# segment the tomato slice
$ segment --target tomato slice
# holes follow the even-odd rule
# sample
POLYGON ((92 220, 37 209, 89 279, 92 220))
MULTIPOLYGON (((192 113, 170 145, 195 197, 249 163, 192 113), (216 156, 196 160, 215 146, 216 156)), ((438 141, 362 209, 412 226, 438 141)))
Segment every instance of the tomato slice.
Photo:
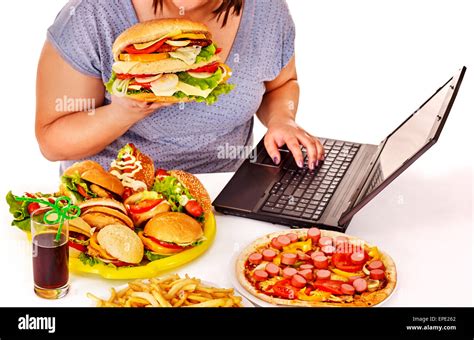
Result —
POLYGON ((343 271, 350 272, 356 272, 362 270, 363 265, 357 265, 352 263, 350 259, 351 254, 347 253, 340 253, 336 252, 332 257, 331 260, 334 266, 339 269, 343 271))
POLYGON ((223 49, 219 47, 218 49, 217 47, 215 54, 219 54, 222 50, 223 49))
POLYGON ((147 235, 146 237, 150 238, 152 241, 163 247, 171 249, 184 249, 184 247, 180 246, 179 245, 166 242, 161 241, 153 237, 147 235))
POLYGON ((342 295, 341 286, 344 282, 343 281, 331 280, 316 280, 314 283, 314 287, 323 291, 329 292, 336 295, 342 295))
POLYGON ((121 79, 122 80, 126 79, 139 78, 143 78, 153 76, 149 74, 116 74, 117 79, 121 79))
POLYGON ((35 202, 31 203, 27 206, 28 213, 31 215, 35 210, 36 210, 40 208, 40 207, 39 203, 35 202))
POLYGON ((198 217, 202 215, 203 211, 202 207, 201 206, 198 202, 194 200, 190 200, 186 205, 185 208, 188 213, 192 216, 194 217, 198 217))
POLYGON ((88 199, 92 198, 91 197, 82 186, 78 185, 77 184, 76 188, 79 194, 85 198, 88 199))
POLYGON ((292 300, 296 298, 297 294, 297 290, 292 286, 291 287, 290 281, 289 279, 285 279, 276 283, 272 288, 274 295, 278 296, 283 298, 292 300))
POLYGON ((201 67, 191 70, 188 72, 203 73, 201 72, 211 73, 215 73, 217 70, 219 66, 219 62, 214 62, 214 63, 201 67))
POLYGON ((130 45, 125 48, 125 51, 130 54, 150 54, 157 51, 169 38, 165 38, 161 40, 152 45, 147 48, 139 50, 138 50, 132 45, 130 45))
POLYGON ((151 88, 151 83, 149 82, 144 83, 140 83, 138 82, 134 81, 129 84, 131 85, 139 85, 144 88, 148 89, 151 88))
POLYGON ((69 239, 68 244, 70 247, 75 249, 81 252, 85 252, 86 250, 86 246, 79 244, 76 243, 70 240, 69 239))
POLYGON ((139 202, 140 203, 130 205, 129 207, 129 211, 134 214, 137 214, 145 212, 150 210, 156 206, 164 200, 162 199, 152 199, 148 200, 144 200, 139 202))
POLYGON ((166 170, 162 169, 157 169, 155 173, 155 177, 165 177, 169 176, 169 174, 166 170))

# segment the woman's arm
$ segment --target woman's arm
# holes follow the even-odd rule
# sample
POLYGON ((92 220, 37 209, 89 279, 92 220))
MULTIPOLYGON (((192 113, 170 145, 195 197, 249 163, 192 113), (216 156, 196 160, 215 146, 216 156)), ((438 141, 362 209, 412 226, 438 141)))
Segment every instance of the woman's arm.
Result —
POLYGON ((158 103, 149 105, 133 100, 123 98, 113 97, 110 105, 103 106, 105 89, 101 79, 96 78, 85 75, 75 70, 64 60, 50 43, 46 42, 42 51, 38 67, 36 91, 36 135, 41 151, 46 158, 52 161, 80 159, 98 153, 124 133, 134 124, 163 105, 158 103), (88 104, 94 104, 93 111, 86 112, 88 104))
POLYGON ((266 150, 277 165, 280 161, 280 155, 278 148, 286 144, 288 148, 292 153, 299 167, 303 167, 303 156, 299 145, 302 145, 306 148, 308 156, 308 165, 311 170, 317 165, 318 160, 322 160, 324 156, 324 149, 318 139, 305 131, 295 123, 295 118, 297 110, 299 98, 299 86, 297 82, 297 76, 295 64, 295 58, 293 57, 288 64, 274 80, 266 83, 266 92, 263 98, 262 104, 257 112, 257 116, 268 129, 264 139, 266 150))

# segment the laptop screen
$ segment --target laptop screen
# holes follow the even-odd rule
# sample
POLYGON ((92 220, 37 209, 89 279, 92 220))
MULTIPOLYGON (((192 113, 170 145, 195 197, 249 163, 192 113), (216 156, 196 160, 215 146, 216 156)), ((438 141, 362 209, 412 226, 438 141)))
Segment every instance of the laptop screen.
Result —
MULTIPOLYGON (((367 181, 364 186, 349 215, 351 215, 371 199, 371 194, 374 195, 387 185, 434 143, 435 143, 446 119, 455 96, 454 89, 458 87, 460 82, 459 78, 453 77, 445 84, 412 115, 381 143, 379 148, 382 148, 373 166, 367 181)), ((460 77, 462 79, 463 71, 460 77)))

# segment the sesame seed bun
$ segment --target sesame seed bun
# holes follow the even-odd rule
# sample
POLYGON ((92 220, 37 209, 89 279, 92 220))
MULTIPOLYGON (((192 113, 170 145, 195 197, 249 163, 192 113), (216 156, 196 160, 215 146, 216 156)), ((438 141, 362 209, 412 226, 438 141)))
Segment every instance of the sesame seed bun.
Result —
POLYGON ((142 242, 138 236, 131 229, 120 224, 116 225, 114 224, 106 226, 99 231, 97 235, 97 239, 99 244, 107 253, 121 261, 128 263, 135 264, 141 262, 144 252, 144 247, 142 242))

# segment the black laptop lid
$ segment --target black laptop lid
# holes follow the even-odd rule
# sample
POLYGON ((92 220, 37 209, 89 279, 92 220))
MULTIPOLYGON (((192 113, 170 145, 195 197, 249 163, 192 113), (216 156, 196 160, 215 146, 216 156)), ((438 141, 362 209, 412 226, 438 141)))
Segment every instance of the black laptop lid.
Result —
POLYGON ((460 71, 440 88, 417 110, 381 143, 371 169, 360 192, 354 197, 352 206, 342 216, 338 224, 342 225, 348 222, 354 214, 358 211, 417 159, 437 141, 452 106, 466 69, 464 66, 460 71))

